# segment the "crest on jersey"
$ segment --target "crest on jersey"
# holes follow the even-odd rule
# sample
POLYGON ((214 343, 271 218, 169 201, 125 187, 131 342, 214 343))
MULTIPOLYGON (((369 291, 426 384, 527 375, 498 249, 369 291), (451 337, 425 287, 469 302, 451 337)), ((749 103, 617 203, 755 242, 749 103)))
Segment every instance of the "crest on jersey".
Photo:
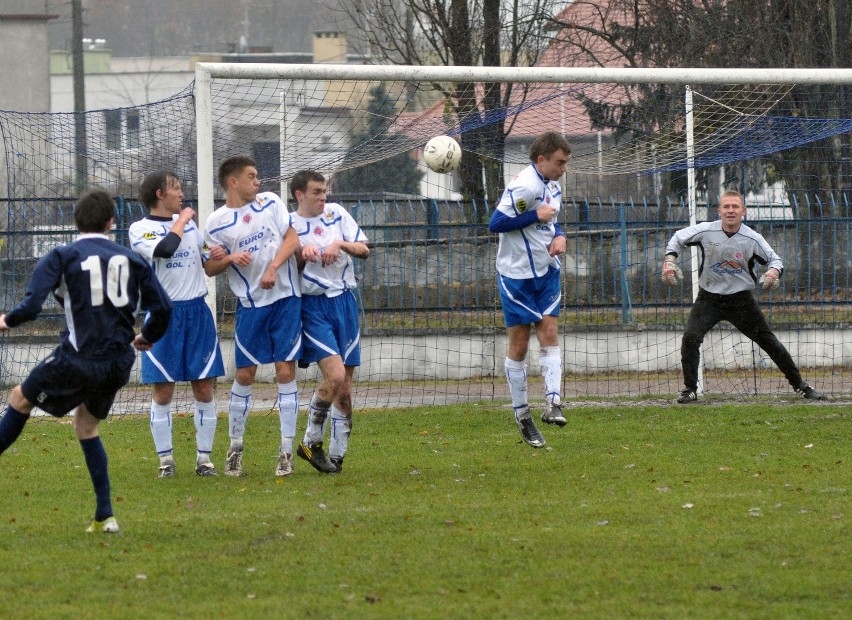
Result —
POLYGON ((524 213, 527 207, 527 202, 523 199, 519 199, 516 203, 516 207, 519 213, 524 213))
POLYGON ((324 231, 323 227, 318 225, 319 226, 316 226, 313 232, 314 235, 319 236, 323 236, 324 232, 324 231))
POLYGON ((152 240, 157 238, 157 234, 153 232, 150 231, 143 234, 142 238, 146 240, 152 240))
POLYGON ((545 199, 546 204, 550 204, 551 200, 550 196, 548 194, 545 199))
POLYGON ((242 221, 245 223, 250 223, 252 218, 251 216, 252 215, 247 213, 243 216, 242 221))
POLYGON ((333 211, 326 211, 324 214, 324 215, 327 220, 331 220, 333 219, 335 215, 333 211))

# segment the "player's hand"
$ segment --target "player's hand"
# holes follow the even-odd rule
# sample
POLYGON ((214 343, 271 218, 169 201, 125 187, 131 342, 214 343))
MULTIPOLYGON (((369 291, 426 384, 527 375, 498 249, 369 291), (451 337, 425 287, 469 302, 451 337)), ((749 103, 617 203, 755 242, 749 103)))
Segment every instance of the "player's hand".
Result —
POLYGON ((277 280, 277 270, 271 262, 265 270, 260 283, 262 289, 268 290, 273 288, 277 280))
POLYGON ((677 286, 683 279, 683 274, 681 270, 671 257, 667 257, 663 263, 661 273, 661 279, 663 283, 671 287, 677 286))
POLYGON ((234 254, 230 255, 232 263, 238 266, 246 266, 252 263, 252 258, 251 253, 247 252, 239 252, 234 254))
POLYGON ((6 317, 5 312, 4 314, 0 314, 0 332, 4 332, 9 330, 10 329, 6 323, 5 318, 6 317))
POLYGON ((209 253, 210 259, 216 260, 220 260, 225 258, 227 254, 223 246, 214 246, 209 248, 209 253))
POLYGON ((335 262, 339 258, 341 251, 340 241, 336 241, 321 250, 322 264, 323 266, 327 266, 335 262))
POLYGON ((143 338, 144 337, 140 334, 134 338, 133 345, 136 350, 144 352, 151 350, 153 345, 143 338))
POLYGON ((559 255, 564 254, 567 248, 567 243, 566 238, 562 235, 555 236, 548 248, 548 252, 551 257, 559 255))
POLYGON ((555 206, 547 204, 541 204, 536 210, 539 222, 543 223, 547 223, 551 222, 557 212, 557 208, 555 206))
POLYGON ((770 268, 760 277, 759 282, 761 289, 765 291, 777 289, 780 285, 780 272, 774 268, 770 268))
POLYGON ((317 263, 322 260, 322 255, 320 249, 314 246, 303 246, 301 249, 301 255, 302 259, 306 262, 317 263))
POLYGON ((178 216, 178 220, 187 223, 195 218, 196 212, 190 207, 186 207, 181 210, 178 216))

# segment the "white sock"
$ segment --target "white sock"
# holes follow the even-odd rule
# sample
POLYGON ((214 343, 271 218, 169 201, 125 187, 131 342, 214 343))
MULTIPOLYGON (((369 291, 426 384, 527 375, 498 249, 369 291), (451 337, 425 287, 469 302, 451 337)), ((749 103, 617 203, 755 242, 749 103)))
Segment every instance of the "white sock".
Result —
POLYGON ((195 409, 194 420, 196 432, 197 458, 198 462, 204 462, 208 461, 213 448, 214 439, 217 423, 217 416, 215 400, 206 403, 195 400, 195 409))
POLYGON ((235 379, 231 389, 229 403, 229 436, 231 440, 231 449, 242 448, 246 424, 251 405, 252 386, 244 386, 240 384, 235 379))
POLYGON ((341 411, 336 407, 332 405, 330 418, 331 420, 331 428, 329 446, 329 457, 334 457, 343 458, 347 452, 352 426, 352 416, 341 411))
POLYGON ((296 423, 299 405, 298 400, 298 390, 296 380, 286 384, 278 383, 278 403, 280 424, 281 440, 280 451, 289 454, 293 454, 293 445, 296 432, 296 423))
POLYGON ((309 445, 323 441, 324 435, 324 426, 329 413, 332 403, 328 401, 321 400, 314 391, 309 407, 307 427, 304 437, 304 442, 309 445))
POLYGON ((563 365, 560 346, 549 346, 547 347, 541 347, 539 360, 541 371, 545 385, 546 396, 545 400, 549 403, 560 404, 560 399, 563 365))
POLYGON ((171 455, 173 450, 172 439, 172 425, 171 408, 170 404, 160 405, 151 400, 150 425, 151 431, 158 456, 162 457, 171 455))
POLYGON ((517 361, 506 358, 504 362, 504 366, 513 406, 517 411, 517 409, 528 405, 526 365, 524 361, 517 361))

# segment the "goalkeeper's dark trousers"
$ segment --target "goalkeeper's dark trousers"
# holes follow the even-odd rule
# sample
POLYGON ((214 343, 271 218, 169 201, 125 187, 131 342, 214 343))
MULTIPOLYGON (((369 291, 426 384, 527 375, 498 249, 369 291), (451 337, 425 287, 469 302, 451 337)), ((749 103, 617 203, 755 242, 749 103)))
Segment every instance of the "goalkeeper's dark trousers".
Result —
POLYGON ((771 330, 751 291, 744 291, 728 295, 716 294, 700 289, 690 313, 682 340, 681 359, 685 387, 693 391, 697 390, 700 347, 706 334, 722 320, 726 320, 759 346, 781 370, 794 390, 803 384, 802 376, 788 351, 771 330))

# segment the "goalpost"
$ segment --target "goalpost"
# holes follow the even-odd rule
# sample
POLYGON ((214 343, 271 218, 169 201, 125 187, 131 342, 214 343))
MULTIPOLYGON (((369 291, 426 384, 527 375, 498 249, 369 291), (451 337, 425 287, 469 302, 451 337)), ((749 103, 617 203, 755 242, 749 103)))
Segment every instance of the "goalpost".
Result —
MULTIPOLYGON (((216 156, 227 156, 227 149, 214 149, 214 134, 228 131, 226 124, 218 121, 217 115, 228 116, 228 100, 265 100, 264 91, 279 89, 281 108, 285 107, 286 93, 290 87, 301 89, 300 94, 325 102, 331 91, 332 108, 341 101, 353 112, 364 111, 366 85, 387 84, 396 115, 388 118, 383 133, 364 134, 356 138, 350 133, 342 150, 363 156, 362 161, 347 155, 315 161, 302 157, 306 167, 315 167, 334 177, 365 162, 373 163, 393 154, 415 150, 434 135, 446 133, 459 139, 466 150, 473 150, 479 159, 501 159, 504 180, 526 164, 522 146, 535 131, 567 127, 573 143, 580 129, 595 137, 594 145, 588 146, 580 135, 572 162, 573 171, 563 182, 565 195, 574 200, 586 200, 574 215, 579 220, 594 218, 590 201, 610 202, 609 210, 620 212, 610 217, 610 222, 617 217, 623 231, 636 228, 644 217, 658 225, 668 226, 654 240, 653 259, 646 249, 641 270, 630 264, 630 255, 619 264, 623 298, 629 295, 631 280, 641 282, 656 289, 652 295, 644 295, 642 311, 649 321, 664 326, 653 335, 641 324, 612 326, 629 333, 619 335, 615 351, 605 344, 607 337, 598 333, 592 345, 599 350, 592 351, 588 339, 570 339, 579 348, 563 347, 568 375, 596 377, 579 383, 584 386, 595 385, 594 393, 632 393, 636 385, 623 391, 613 387, 617 380, 612 374, 636 375, 624 380, 628 385, 639 383, 646 392, 663 394, 677 391, 679 335, 672 334, 682 328, 683 318, 673 316, 670 305, 674 300, 679 310, 697 295, 699 257, 695 248, 691 248, 689 287, 673 300, 671 294, 656 288, 656 270, 667 236, 680 226, 672 225, 680 221, 684 226, 708 218, 708 211, 699 212, 699 193, 705 209, 712 203, 713 188, 708 185, 715 182, 720 189, 725 181, 725 170, 738 166, 760 165, 766 168, 773 164, 751 162, 769 157, 772 153, 840 136, 847 144, 849 140, 849 120, 841 115, 830 129, 814 126, 824 119, 808 119, 797 126, 791 117, 776 118, 778 103, 794 88, 818 88, 828 85, 838 87, 852 85, 852 69, 707 69, 541 68, 443 67, 234 64, 200 63, 196 67, 196 121, 198 136, 199 211, 202 222, 214 204, 213 172, 216 156), (595 102, 617 106, 623 93, 649 91, 649 85, 679 88, 681 100, 669 104, 680 107, 679 112, 655 119, 654 135, 648 135, 649 125, 625 128, 603 127, 593 117, 595 102), (671 202, 671 196, 642 195, 643 189, 658 183, 661 175, 673 176, 685 172, 685 188, 675 206, 662 207, 664 201, 671 202), (739 139, 764 139, 763 134, 784 123, 791 124, 801 135, 785 135, 791 128, 785 126, 769 147, 746 149, 738 155, 731 146, 739 139), (524 97, 506 97, 500 109, 488 111, 483 93, 485 84, 498 84, 504 94, 510 85, 517 91, 524 91, 524 97), (485 128, 496 123, 507 130, 503 152, 495 155, 483 140, 485 128), (391 133, 404 136, 397 143, 394 151, 377 156, 371 142, 380 146, 388 144, 384 139, 391 133), (606 190, 596 196, 588 191, 590 185, 580 175, 605 177, 606 190), (461 98, 454 96, 466 92, 476 100, 475 106, 463 111, 461 98), (576 118, 566 120, 566 101, 571 114, 585 113, 578 124, 576 118), (655 387, 653 376, 656 372, 671 375, 655 387), (650 353, 654 361, 643 360, 642 345, 650 353), (521 134, 514 150, 507 148, 517 134, 521 134), (467 135, 480 132, 479 140, 466 140, 467 135), (322 94, 304 93, 311 88, 323 90, 322 94), (558 101, 558 115, 551 109, 553 100, 558 101), (644 331, 648 342, 644 345, 638 344, 644 331), (645 206, 643 214, 636 206, 641 200, 645 206), (601 134, 607 134, 606 146, 601 143, 601 134), (696 108, 700 126, 696 136, 696 108), (415 84, 416 96, 410 94, 411 84, 415 84), (644 183, 645 177, 653 178, 655 183, 644 183), (648 202, 655 203, 655 208, 648 209, 648 202), (653 306, 660 308, 658 312, 647 309, 653 306), (702 172, 703 180, 699 183, 698 172, 702 172), (708 181, 711 176, 718 177, 718 181, 708 181), (443 106, 437 115, 434 108, 443 106), (426 100, 417 102, 418 95, 426 100)), ((748 381, 721 378, 712 391, 759 393, 784 391, 777 378, 761 379, 757 374, 772 375, 762 370, 768 365, 765 359, 740 339, 734 331, 723 328, 713 331, 723 344, 710 343, 710 358, 705 364, 724 375, 724 371, 749 369, 748 381)), ((462 203, 472 197, 473 207, 460 205, 456 213, 449 212, 446 220, 449 224, 457 220, 481 232, 487 221, 484 216, 499 197, 493 188, 486 188, 482 203, 477 207, 477 196, 466 196, 464 190, 458 192, 460 178, 434 174, 424 170, 423 193, 439 195, 462 203), (465 208, 482 209, 474 219, 462 212, 465 208)), ((498 310, 492 300, 490 310, 490 352, 450 351, 448 358, 490 355, 491 359, 477 370, 470 369, 461 379, 475 379, 487 374, 498 379, 491 384, 491 393, 499 392, 502 356, 498 310)), ((843 355, 827 350, 833 347, 831 333, 827 332, 810 343, 791 342, 791 352, 807 354, 800 365, 825 369, 845 366, 843 355)), ((760 215, 772 217, 770 228, 779 228, 779 213, 787 236, 796 237, 796 231, 790 232, 792 223, 784 217, 788 210, 803 208, 791 205, 788 197, 772 204, 763 197, 756 197, 763 202, 755 211, 760 215)), ((744 194, 761 185, 795 198, 797 188, 791 187, 790 177, 783 178, 775 172, 764 174, 763 181, 739 179, 744 194)), ((297 158, 300 144, 293 141, 292 135, 300 131, 290 111, 286 116, 279 111, 278 139, 283 142, 286 133, 288 153, 297 158)), ((843 203, 849 199, 852 182, 847 165, 837 188, 828 188, 833 200, 843 203)), ((579 238, 595 227, 584 221, 571 222, 570 214, 563 226, 571 237, 579 238)), ((360 373, 361 379, 379 381, 407 378, 400 373, 380 371, 370 378, 370 370, 360 373)), ((285 169, 287 163, 282 145, 278 180, 283 192, 288 177, 299 165, 285 169)), ((787 339, 815 335, 804 320, 801 325, 793 324, 786 333, 787 339)), ((584 314, 583 296, 576 296, 566 304, 569 313, 573 304, 577 314, 584 314)), ((566 263, 574 263, 575 272, 568 277, 580 281, 582 277, 577 256, 566 256, 566 263)), ((452 379, 452 373, 442 373, 438 361, 435 365, 434 379, 452 379)), ((796 270, 796 255, 785 256, 788 272, 796 270)), ((568 331, 588 329, 581 319, 564 329, 568 331)), ((771 310, 784 305, 782 293, 774 295, 771 310)), ((634 243, 627 234, 621 234, 622 251, 634 243)), ((608 303, 590 304, 592 314, 597 310, 605 313, 608 303)), ((428 379, 427 372, 408 375, 416 379, 428 379)), ((307 138, 300 146, 310 151, 314 146, 307 138)), ((451 334, 454 329, 452 320, 442 326, 451 334)), ((798 221, 805 220, 812 214, 798 213, 798 221)), ((803 277, 797 275, 796 280, 809 281, 813 273, 803 277)), ((615 305, 629 304, 628 298, 615 301, 615 305)), ((417 230, 411 230, 412 240, 419 241, 417 230)), ((423 310, 423 320, 428 322, 428 310, 423 310)), ((350 203, 357 210, 361 203, 357 201, 350 203)), ((596 258, 602 265, 607 263, 606 258, 596 258)), ((336 200, 334 188, 329 200, 336 200)), ((420 329, 415 320, 412 331, 420 329)), ((479 392, 477 398, 490 395, 479 392)), ((321 105, 312 107, 316 114, 321 105)), ((565 204, 567 212, 574 205, 565 204)), ((792 305, 794 313, 802 310, 792 305)), ((704 362, 701 368, 703 386, 704 362)), ((585 388, 579 388, 578 393, 584 393, 585 388)), ((368 338, 371 330, 365 329, 368 338)), ((705 359, 707 346, 703 348, 705 359)))

